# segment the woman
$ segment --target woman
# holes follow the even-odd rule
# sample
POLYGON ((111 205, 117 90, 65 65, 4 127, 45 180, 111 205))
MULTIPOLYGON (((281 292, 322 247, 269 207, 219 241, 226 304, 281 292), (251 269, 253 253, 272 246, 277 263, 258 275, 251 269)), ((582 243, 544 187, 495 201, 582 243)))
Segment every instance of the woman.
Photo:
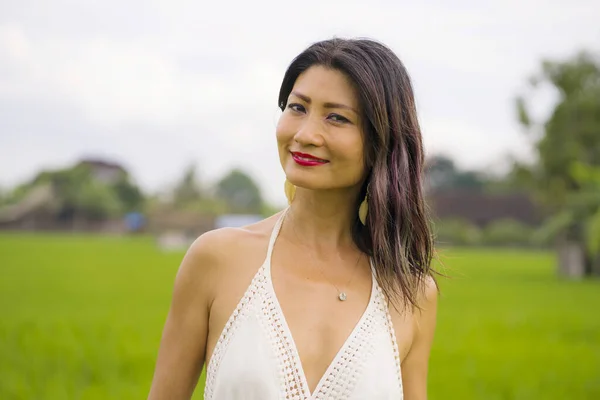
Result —
POLYGON ((285 190, 290 205, 283 212, 243 229, 218 229, 202 235, 189 249, 177 275, 172 303, 162 337, 150 399, 190 399, 203 366, 207 363, 206 399, 399 399, 414 400, 425 399, 428 364, 436 317, 437 290, 430 268, 432 244, 422 193, 423 147, 410 80, 404 66, 388 48, 374 41, 333 39, 311 45, 292 62, 284 77, 278 98, 282 113, 276 129, 280 161, 286 175, 285 190))

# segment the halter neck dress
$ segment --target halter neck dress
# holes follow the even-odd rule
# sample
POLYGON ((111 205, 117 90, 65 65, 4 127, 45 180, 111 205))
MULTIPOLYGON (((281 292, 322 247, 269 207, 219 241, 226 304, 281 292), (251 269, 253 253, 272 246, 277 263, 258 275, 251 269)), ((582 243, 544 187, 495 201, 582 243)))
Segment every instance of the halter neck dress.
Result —
POLYGON ((311 394, 295 343, 274 290, 271 275, 271 257, 274 245, 287 211, 279 217, 272 232, 265 260, 258 270, 237 306, 229 318, 217 342, 207 368, 207 376, 204 394, 205 400, 338 400, 403 400, 403 392, 399 353, 395 335, 386 299, 373 273, 369 303, 359 320, 311 394))

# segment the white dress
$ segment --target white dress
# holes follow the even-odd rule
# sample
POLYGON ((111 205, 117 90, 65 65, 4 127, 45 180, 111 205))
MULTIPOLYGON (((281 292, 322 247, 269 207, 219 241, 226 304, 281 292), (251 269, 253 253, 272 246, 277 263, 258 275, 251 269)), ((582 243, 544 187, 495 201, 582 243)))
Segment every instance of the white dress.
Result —
POLYGON ((265 261, 254 277, 250 285, 226 324, 219 338, 208 366, 204 398, 208 400, 322 400, 326 399, 363 400, 403 399, 403 392, 398 348, 387 304, 374 275, 370 298, 366 310, 311 394, 298 352, 274 290, 271 278, 271 257, 274 244, 287 211, 278 220, 272 232, 265 261))

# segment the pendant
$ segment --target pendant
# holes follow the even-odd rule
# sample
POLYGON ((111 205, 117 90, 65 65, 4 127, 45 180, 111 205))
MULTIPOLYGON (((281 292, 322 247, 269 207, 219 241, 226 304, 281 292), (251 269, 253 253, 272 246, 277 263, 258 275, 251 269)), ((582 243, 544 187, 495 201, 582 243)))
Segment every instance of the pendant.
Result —
POLYGON ((345 301, 347 298, 347 296, 345 292, 340 292, 338 297, 340 301, 345 301))

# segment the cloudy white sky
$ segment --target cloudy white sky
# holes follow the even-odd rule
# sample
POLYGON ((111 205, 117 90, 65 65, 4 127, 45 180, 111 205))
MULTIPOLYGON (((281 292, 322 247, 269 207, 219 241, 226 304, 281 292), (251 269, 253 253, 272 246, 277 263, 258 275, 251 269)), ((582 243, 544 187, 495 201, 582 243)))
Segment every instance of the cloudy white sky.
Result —
POLYGON ((100 157, 123 163, 146 190, 154 190, 177 179, 186 165, 195 161, 201 176, 208 181, 239 164, 256 177, 270 201, 283 202, 282 175, 274 141, 279 83, 290 60, 312 42, 334 36, 367 36, 388 44, 405 63, 413 79, 428 153, 446 152, 465 168, 498 167, 509 153, 527 156, 527 144, 515 121, 512 102, 543 57, 567 57, 582 48, 600 49, 600 3, 596 0, 506 0, 478 1, 306 0, 299 2, 266 1, 244 2, 240 1, 112 0, 0 1, 0 187, 8 187, 31 177, 40 169, 66 166, 85 156, 100 157))

